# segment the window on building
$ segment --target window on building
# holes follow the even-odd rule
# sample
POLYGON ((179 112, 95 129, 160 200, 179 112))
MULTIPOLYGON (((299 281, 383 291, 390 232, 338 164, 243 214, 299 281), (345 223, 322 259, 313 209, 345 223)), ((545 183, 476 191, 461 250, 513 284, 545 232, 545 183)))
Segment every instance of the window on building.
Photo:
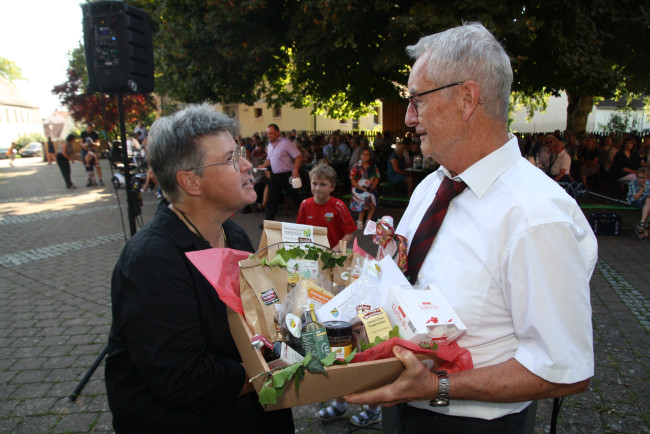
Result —
POLYGON ((224 106, 223 107, 224 113, 228 116, 233 119, 238 119, 238 113, 237 106, 235 105, 226 105, 224 106))
POLYGON ((262 117, 262 112, 263 114, 262 108, 255 108, 254 111, 254 115, 255 119, 261 119, 262 117))
POLYGON ((380 116, 379 107, 375 107, 375 112, 373 117, 373 121, 375 124, 379 124, 380 122, 379 120, 380 116))
POLYGON ((342 119, 341 121, 340 119, 340 124, 347 124, 348 122, 348 120, 346 119, 342 119))
POLYGON ((274 108, 273 111, 273 117, 276 118, 280 118, 282 115, 282 109, 280 108, 274 108))

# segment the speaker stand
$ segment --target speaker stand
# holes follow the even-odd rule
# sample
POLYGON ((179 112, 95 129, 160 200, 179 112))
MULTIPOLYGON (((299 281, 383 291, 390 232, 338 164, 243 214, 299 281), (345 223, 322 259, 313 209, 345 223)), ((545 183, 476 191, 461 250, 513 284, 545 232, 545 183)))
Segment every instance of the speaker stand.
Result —
MULTIPOLYGON (((117 93, 118 103, 118 115, 120 127, 122 150, 122 160, 124 164, 125 185, 127 198, 128 210, 128 217, 131 237, 136 234, 136 224, 134 206, 134 202, 137 198, 134 193, 132 187, 130 171, 129 167, 130 163, 126 141, 123 99, 123 93, 117 93)), ((88 381, 108 352, 108 345, 106 345, 101 352, 93 364, 86 373, 72 393, 68 398, 74 402, 80 394, 88 381)))
POLYGON ((135 235, 136 231, 136 225, 134 205, 137 198, 133 192, 130 171, 130 161, 128 156, 128 152, 126 140, 125 124, 124 115, 123 94, 122 91, 117 93, 118 103, 118 116, 120 128, 122 147, 122 159, 124 166, 125 184, 128 208, 128 216, 130 232, 131 236, 135 235))

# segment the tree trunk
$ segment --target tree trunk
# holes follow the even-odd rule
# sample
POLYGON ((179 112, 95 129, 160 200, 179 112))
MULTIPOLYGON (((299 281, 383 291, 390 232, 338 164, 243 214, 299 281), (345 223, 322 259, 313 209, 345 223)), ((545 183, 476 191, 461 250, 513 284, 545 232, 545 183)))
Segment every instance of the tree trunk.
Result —
POLYGON ((594 95, 579 95, 572 92, 573 91, 565 90, 568 98, 567 119, 566 130, 575 133, 579 133, 586 130, 587 120, 588 116, 591 112, 593 107, 594 95))

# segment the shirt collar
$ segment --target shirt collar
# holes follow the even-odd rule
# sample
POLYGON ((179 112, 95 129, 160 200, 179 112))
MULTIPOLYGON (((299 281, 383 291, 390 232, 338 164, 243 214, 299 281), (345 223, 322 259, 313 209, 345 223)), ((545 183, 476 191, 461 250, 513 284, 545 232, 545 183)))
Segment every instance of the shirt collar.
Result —
POLYGON ((468 168, 456 177, 452 177, 450 173, 446 168, 442 167, 439 177, 444 175, 454 180, 461 180, 465 182, 470 190, 480 199, 501 174, 514 164, 521 157, 521 153, 518 144, 517 138, 513 135, 509 134, 510 139, 503 145, 468 168))

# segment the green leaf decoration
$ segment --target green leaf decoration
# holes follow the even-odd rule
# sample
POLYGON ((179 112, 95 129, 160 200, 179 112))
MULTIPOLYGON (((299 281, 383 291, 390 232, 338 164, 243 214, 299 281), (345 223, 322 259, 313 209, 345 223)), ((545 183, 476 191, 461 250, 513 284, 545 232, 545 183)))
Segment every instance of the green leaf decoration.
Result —
POLYGON ((292 378, 297 369, 298 369, 299 365, 293 364, 278 371, 273 374, 272 381, 273 387, 278 388, 276 387, 281 387, 288 381, 292 378))
POLYGON ((396 337, 400 337, 399 332, 399 328, 398 326, 394 326, 392 330, 389 332, 388 339, 381 339, 378 335, 373 342, 366 343, 362 341, 360 341, 361 352, 362 351, 364 351, 382 343, 391 338, 396 337))
POLYGON ((343 363, 347 364, 350 363, 356 354, 357 353, 357 349, 355 348, 346 358, 345 356, 345 362, 343 363))
POLYGON ((314 357, 311 360, 305 367, 309 372, 316 373, 325 373, 325 369, 321 361, 314 357))
POLYGON ((260 264, 262 266, 270 267, 270 265, 266 257, 265 257, 261 259, 260 264))
POLYGON ((262 387, 259 392, 259 401, 261 405, 272 404, 277 404, 277 395, 276 390, 272 387, 270 387, 271 381, 272 380, 268 380, 262 387))
POLYGON ((282 268, 287 268, 287 261, 280 255, 276 255, 270 262, 270 266, 278 266, 282 268))
POLYGON ((322 359, 321 360, 322 365, 326 367, 329 366, 331 366, 337 360, 336 355, 333 351, 329 355, 322 359))
POLYGON ((296 392, 300 392, 299 391, 300 384, 304 378, 305 374, 305 368, 302 364, 298 364, 299 369, 297 369, 297 370, 294 377, 296 392))
POLYGON ((305 254, 305 259, 318 261, 320 252, 323 252, 319 249, 313 246, 309 246, 306 255, 305 254))

